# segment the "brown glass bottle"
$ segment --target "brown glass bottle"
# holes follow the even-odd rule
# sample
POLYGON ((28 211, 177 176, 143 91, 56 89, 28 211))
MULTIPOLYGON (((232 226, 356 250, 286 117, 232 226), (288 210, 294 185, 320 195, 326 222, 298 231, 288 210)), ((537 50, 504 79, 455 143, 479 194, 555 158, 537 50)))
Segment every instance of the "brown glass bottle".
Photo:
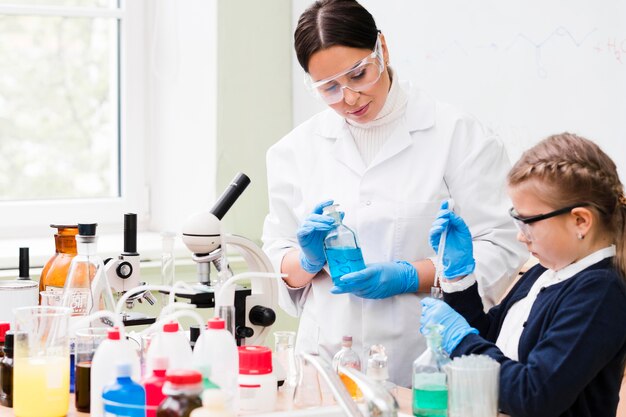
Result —
POLYGON ((54 235, 55 241, 55 255, 52 256, 45 265, 40 276, 39 290, 44 291, 54 289, 62 291, 64 286, 65 282, 72 258, 77 255, 77 247, 75 237, 78 232, 78 225, 56 225, 52 224, 51 227, 57 229, 57 233, 54 235))
POLYGON ((202 382, 202 376, 200 372, 191 370, 173 370, 167 372, 166 381, 163 387, 163 392, 167 397, 162 401, 157 410, 156 417, 189 417, 193 410, 202 406, 200 395, 203 389, 202 382))

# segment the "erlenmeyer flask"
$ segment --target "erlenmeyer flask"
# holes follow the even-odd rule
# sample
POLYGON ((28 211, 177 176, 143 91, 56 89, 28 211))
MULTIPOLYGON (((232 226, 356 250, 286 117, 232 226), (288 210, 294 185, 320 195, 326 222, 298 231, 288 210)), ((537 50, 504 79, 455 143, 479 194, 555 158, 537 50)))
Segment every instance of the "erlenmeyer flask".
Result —
POLYGON ((297 358, 299 379, 294 394, 293 406, 297 409, 302 409, 316 407, 320 406, 322 403, 322 398, 320 384, 318 374, 315 367, 302 358, 297 358))
POLYGON ((296 387, 298 383, 298 373, 294 348, 296 332, 292 331, 274 331, 275 343, 274 353, 277 361, 283 369, 285 373, 285 379, 283 385, 278 389, 282 394, 282 398, 284 402, 283 409, 290 410, 293 408, 293 399, 296 387))

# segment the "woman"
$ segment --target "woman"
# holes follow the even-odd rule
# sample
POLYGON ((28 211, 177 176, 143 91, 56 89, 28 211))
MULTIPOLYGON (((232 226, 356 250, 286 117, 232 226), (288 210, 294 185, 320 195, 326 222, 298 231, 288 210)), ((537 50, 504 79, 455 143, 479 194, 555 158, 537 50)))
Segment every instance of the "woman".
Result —
POLYGON ((264 225, 264 248, 277 269, 289 275, 279 284, 281 305, 288 313, 301 318, 295 350, 314 351, 331 358, 338 349, 343 335, 352 335, 354 348, 365 363, 369 346, 383 343, 389 355, 391 380, 403 386, 410 386, 410 364, 425 346, 424 338, 409 330, 419 323, 420 307, 418 292, 429 293, 435 269, 430 259, 434 254, 428 244, 428 231, 442 199, 452 197, 471 227, 475 248, 475 274, 486 303, 490 305, 498 300, 528 255, 516 241, 514 227, 510 219, 501 214, 509 204, 503 192, 504 180, 509 164, 501 143, 485 132, 478 122, 446 105, 436 102, 410 84, 399 81, 388 65, 390 54, 383 34, 379 32, 371 14, 354 0, 331 1, 317 1, 301 15, 294 36, 297 57, 306 74, 308 88, 331 107, 296 128, 268 151, 267 158, 270 210, 264 225), (321 212, 331 198, 345 213, 344 223, 357 233, 367 267, 355 281, 363 284, 334 287, 324 265, 323 240, 329 229, 330 219, 321 212))
MULTIPOLYGON (((518 237, 541 262, 525 273, 502 302, 485 313, 473 279, 468 276, 456 282, 467 281, 466 290, 458 291, 442 282, 445 302, 428 298, 423 300, 422 327, 438 322, 444 325, 442 347, 454 357, 471 354, 486 354, 500 362, 499 401, 501 410, 514 417, 570 416, 593 417, 615 416, 626 355, 626 198, 614 163, 594 142, 566 133, 547 138, 523 154, 508 175, 509 193, 513 203, 510 213, 520 230, 518 237)), ((466 253, 456 252, 447 261, 447 268, 455 269, 459 259, 471 257, 472 243, 462 218, 444 208, 432 227, 431 244, 436 247, 440 233, 446 228, 450 241, 465 241, 466 253)))

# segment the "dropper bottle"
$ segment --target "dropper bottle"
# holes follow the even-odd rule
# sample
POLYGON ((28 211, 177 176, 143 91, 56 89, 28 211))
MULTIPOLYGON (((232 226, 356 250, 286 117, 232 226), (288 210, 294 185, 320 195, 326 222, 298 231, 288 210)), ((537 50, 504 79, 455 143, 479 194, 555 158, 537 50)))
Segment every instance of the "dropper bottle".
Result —
POLYGON ((333 281, 338 279, 348 273, 361 270, 365 268, 365 264, 363 258, 361 249, 358 244, 355 233, 349 228, 342 223, 342 218, 341 213, 337 211, 337 203, 323 208, 323 214, 331 217, 335 220, 334 224, 335 228, 329 232, 324 241, 324 248, 330 271, 333 281))

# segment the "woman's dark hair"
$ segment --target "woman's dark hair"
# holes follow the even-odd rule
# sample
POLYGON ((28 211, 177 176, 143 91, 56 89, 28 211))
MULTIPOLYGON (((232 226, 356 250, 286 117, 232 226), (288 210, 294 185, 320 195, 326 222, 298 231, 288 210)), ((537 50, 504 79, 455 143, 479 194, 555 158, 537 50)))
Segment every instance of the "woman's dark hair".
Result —
POLYGON ((294 35, 294 45, 298 60, 303 69, 307 72, 310 58, 315 52, 337 45, 372 50, 376 44, 378 32, 374 18, 368 11, 355 0, 317 0, 300 16, 294 35))

